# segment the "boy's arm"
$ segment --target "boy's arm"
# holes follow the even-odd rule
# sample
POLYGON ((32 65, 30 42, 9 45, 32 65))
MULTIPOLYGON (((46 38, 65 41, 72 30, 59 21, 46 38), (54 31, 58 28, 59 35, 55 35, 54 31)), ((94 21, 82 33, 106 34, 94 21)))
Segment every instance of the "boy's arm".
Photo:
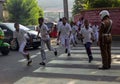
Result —
POLYGON ((41 30, 37 29, 38 33, 37 34, 37 39, 39 37, 40 31, 41 30))
POLYGON ((70 38, 72 31, 72 29, 70 25, 69 26, 69 38, 70 38))
POLYGON ((61 32, 62 31, 59 31, 57 40, 59 40, 61 32))

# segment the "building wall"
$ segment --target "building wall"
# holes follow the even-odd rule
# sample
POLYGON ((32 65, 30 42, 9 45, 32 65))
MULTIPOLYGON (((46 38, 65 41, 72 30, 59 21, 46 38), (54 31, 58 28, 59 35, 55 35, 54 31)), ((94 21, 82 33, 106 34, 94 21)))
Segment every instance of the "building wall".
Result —
POLYGON ((99 14, 101 10, 108 10, 110 14, 110 18, 111 18, 113 22, 112 31, 112 35, 115 36, 120 36, 120 8, 119 7, 117 8, 104 8, 89 10, 81 11, 80 13, 75 15, 74 17, 74 21, 77 22, 81 16, 85 18, 86 20, 87 18, 92 25, 95 23, 93 22, 96 22, 98 23, 99 26, 101 21, 99 14))

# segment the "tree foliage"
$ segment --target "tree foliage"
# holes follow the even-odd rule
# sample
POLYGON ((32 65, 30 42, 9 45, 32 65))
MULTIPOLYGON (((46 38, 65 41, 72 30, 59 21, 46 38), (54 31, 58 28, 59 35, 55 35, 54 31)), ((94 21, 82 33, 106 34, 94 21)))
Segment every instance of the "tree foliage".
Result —
POLYGON ((111 7, 120 7, 120 0, 91 0, 90 4, 89 2, 90 6, 89 8, 98 8, 111 7))
POLYGON ((7 0, 6 5, 6 7, 9 13, 9 20, 13 22, 18 22, 25 25, 33 25, 37 24, 37 20, 38 18, 43 16, 43 11, 42 10, 38 5, 37 0, 7 0))
POLYGON ((81 10, 85 9, 98 8, 112 7, 120 7, 120 0, 76 0, 74 1, 73 10, 72 11, 73 15, 78 14, 81 10))
POLYGON ((75 0, 74 3, 72 11, 73 15, 77 14, 78 13, 85 8, 86 7, 84 7, 87 0, 75 0))

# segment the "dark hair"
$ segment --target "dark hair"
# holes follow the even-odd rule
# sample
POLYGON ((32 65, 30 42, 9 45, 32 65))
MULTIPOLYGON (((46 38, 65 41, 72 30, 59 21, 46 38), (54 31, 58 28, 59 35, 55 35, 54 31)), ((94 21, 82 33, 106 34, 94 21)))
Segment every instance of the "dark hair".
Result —
POLYGON ((82 17, 81 20, 84 20, 84 17, 82 17))
POLYGON ((67 18, 65 17, 61 18, 67 20, 67 18))
POLYGON ((45 18, 41 17, 37 19, 39 20, 37 21, 42 21, 43 23, 44 19, 45 18))
POLYGON ((60 18, 59 21, 62 21, 62 18, 60 18))
POLYGON ((88 23, 90 22, 86 19, 85 18, 84 23, 88 23))

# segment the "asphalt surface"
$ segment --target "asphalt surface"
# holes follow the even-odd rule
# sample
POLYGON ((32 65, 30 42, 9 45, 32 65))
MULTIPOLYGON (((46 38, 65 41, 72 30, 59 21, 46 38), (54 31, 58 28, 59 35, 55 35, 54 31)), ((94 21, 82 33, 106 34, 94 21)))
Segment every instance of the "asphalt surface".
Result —
MULTIPOLYGON (((19 52, 15 51, 11 51, 8 56, 4 56, 0 55, 0 84, 13 84, 18 81, 24 77, 34 77, 34 76, 39 78, 40 77, 49 78, 47 79, 52 78, 66 78, 79 79, 79 78, 83 80, 91 80, 98 81, 99 77, 99 76, 93 76, 89 75, 85 76, 84 74, 79 76, 80 75, 71 74, 73 75, 69 74, 65 75, 66 74, 54 74, 46 73, 48 74, 42 73, 37 73, 39 74, 32 72, 34 71, 41 67, 39 64, 41 61, 40 52, 40 48, 36 49, 31 49, 27 50, 29 51, 31 56, 33 60, 32 65, 28 67, 27 65, 26 67, 26 62, 24 58, 19 52)), ((60 59, 58 60, 63 60, 63 59, 64 58, 57 58, 64 53, 64 49, 63 48, 58 46, 58 44, 57 46, 54 39, 52 42, 53 47, 57 49, 58 51, 58 57, 55 57, 53 52, 51 52, 47 50, 46 49, 47 57, 47 62, 49 62, 53 60, 60 59)), ((107 76, 100 76, 100 79, 101 81, 105 81, 105 80, 109 81, 120 82, 120 76, 115 76, 111 77, 107 76), (117 79, 118 77, 118 81, 117 79)), ((67 65, 66 66, 53 64, 51 65, 48 64, 47 67, 52 67, 50 66, 59 67, 57 66, 64 68, 64 67, 73 68, 89 68, 89 66, 85 66, 80 64, 81 65, 77 65, 73 64, 73 66, 67 65)), ((112 47, 120 47, 120 41, 115 41, 112 43, 112 47)), ((114 66, 113 70, 116 69, 114 70, 119 70, 120 72, 120 66, 116 65, 118 66, 114 66)), ((79 59, 79 60, 75 58, 72 58, 71 61, 78 60, 78 61, 81 60, 87 60, 85 59, 79 59)), ((119 55, 120 55, 119 49, 115 49, 114 51, 118 51, 118 53, 113 53, 119 55)), ((79 46, 85 47, 81 44, 76 45, 78 46, 81 47, 79 46)), ((95 65, 91 67, 91 69, 96 67, 96 65, 95 65)), ((75 51, 80 50, 75 48, 74 50, 73 48, 73 52, 75 49, 75 51)), ((80 53, 73 53, 76 54, 82 54, 80 53)), ((68 84, 66 83, 59 83, 62 84, 68 84)), ((95 54, 99 55, 101 54, 97 53, 95 54)), ((99 59, 95 59, 99 61, 101 60, 99 59)), ((29 83, 23 83, 26 84, 31 84, 29 83)), ((96 46, 96 44, 93 45, 96 46)), ((65 60, 67 60, 68 59, 64 59, 65 60)), ((120 61, 120 59, 117 60, 120 61)), ((44 84, 48 84, 49 83, 47 83, 44 84)), ((54 82, 53 84, 56 84, 54 82)), ((43 83, 38 83, 41 84, 43 83)), ((51 84, 53 83, 50 83, 49 84, 51 84)), ((85 54, 84 52, 83 54, 85 54)), ((34 82, 33 84, 35 84, 34 82)), ((71 82, 70 84, 72 84, 71 82)))

